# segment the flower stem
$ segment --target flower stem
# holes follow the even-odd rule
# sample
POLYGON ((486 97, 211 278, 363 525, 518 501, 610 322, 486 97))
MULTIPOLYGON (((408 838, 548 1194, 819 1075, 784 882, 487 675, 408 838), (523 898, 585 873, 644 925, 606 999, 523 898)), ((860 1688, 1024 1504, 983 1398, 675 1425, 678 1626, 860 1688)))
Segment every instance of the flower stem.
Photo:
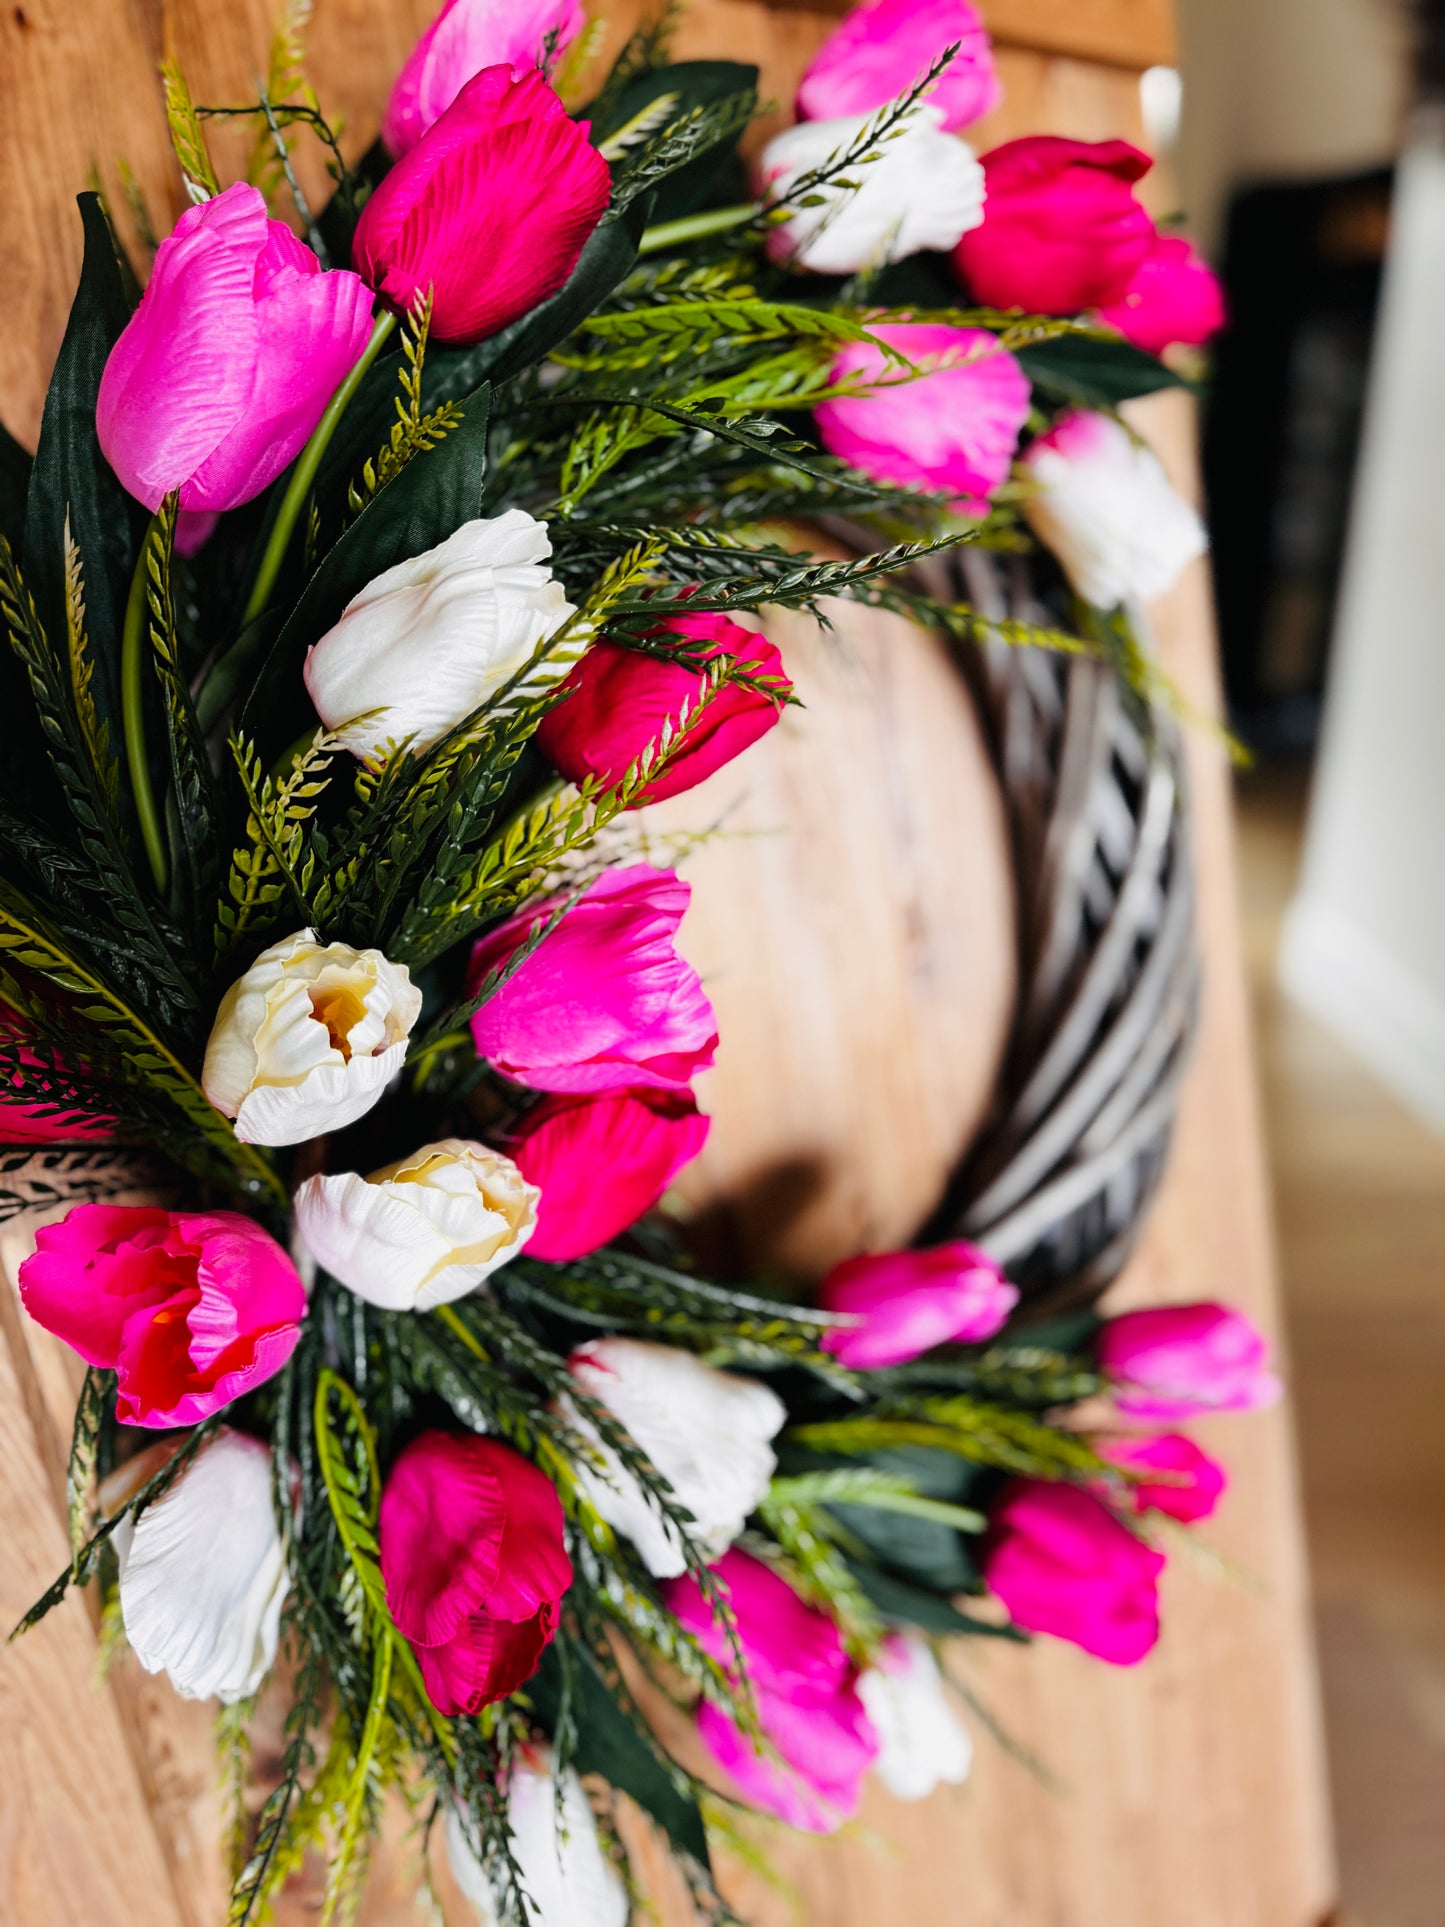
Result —
POLYGON ((241 622, 242 629, 262 612, 277 578, 296 522, 312 486, 320 461, 337 425, 367 371, 397 324, 395 315, 385 311, 375 319, 370 339, 360 358, 335 391, 322 416, 298 458, 269 537, 241 622))
POLYGON ((637 249, 640 255, 655 253, 689 240, 725 231, 743 225, 756 217, 759 211, 758 204, 751 202, 708 211, 662 223, 644 230, 637 249))
POLYGON ((131 788, 145 850, 157 891, 164 893, 168 879, 168 860, 165 840, 150 777, 145 740, 142 667, 146 624, 149 549, 156 522, 153 518, 143 539, 131 582, 123 624, 121 678, 123 733, 131 788))

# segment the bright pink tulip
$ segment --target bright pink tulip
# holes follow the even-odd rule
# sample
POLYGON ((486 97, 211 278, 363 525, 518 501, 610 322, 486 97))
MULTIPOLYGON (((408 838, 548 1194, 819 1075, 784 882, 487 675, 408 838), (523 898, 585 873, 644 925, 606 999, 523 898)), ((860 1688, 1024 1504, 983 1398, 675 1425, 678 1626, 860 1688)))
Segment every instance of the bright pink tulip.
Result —
MULTIPOLYGON (((603 640, 592 645, 563 682, 564 699, 545 716, 535 738, 539 748, 559 772, 576 785, 593 776, 608 785, 615 783, 670 722, 676 728, 680 716, 698 703, 703 687, 703 675, 687 666, 603 640)), ((776 646, 716 613, 675 618, 655 635, 681 638, 695 657, 730 656, 751 673, 779 681, 778 698, 734 684, 721 686, 706 702, 664 772, 640 791, 634 806, 661 800, 692 788, 754 743, 778 721, 783 697, 789 690, 776 646)))
POLYGON ((1213 1302, 1134 1311, 1105 1322, 1095 1346, 1099 1366, 1113 1382, 1118 1409, 1135 1417, 1168 1419, 1202 1413, 1257 1409, 1274 1402, 1281 1394, 1281 1383, 1269 1368, 1269 1347, 1262 1333, 1241 1312, 1213 1302))
POLYGON ((982 156, 987 192, 984 221, 960 239, 953 259, 975 297, 991 306, 1066 316, 1119 301, 1154 243, 1154 222, 1134 196, 1133 185, 1152 165, 1148 156, 1124 141, 1085 142, 1050 136, 1033 136, 1009 142, 982 156))
POLYGON ((94 1203, 75 1207, 62 1221, 39 1229, 36 1250, 19 1268, 20 1296, 35 1320, 71 1346, 89 1364, 118 1371, 117 1416, 125 1423, 154 1428, 194 1424, 279 1372, 297 1343, 307 1304, 301 1282, 284 1249, 252 1220, 232 1212, 191 1213, 94 1203))
POLYGON ((817 53, 798 89, 796 105, 799 119, 828 119, 869 113, 908 89, 948 46, 960 42, 958 51, 928 97, 929 103, 944 109, 946 129, 957 131, 994 109, 1003 97, 995 70, 989 36, 975 8, 965 0, 865 0, 846 16, 817 53))
MULTIPOLYGON (((112 1119, 71 1116, 61 1122, 42 1108, 27 1103, 21 1094, 9 1099, 0 1095, 0 1145, 56 1143, 107 1138, 114 1128, 112 1119)), ((26 1046, 24 1022, 7 1006, 0 1002, 0 1046, 17 1053, 22 1070, 43 1075, 41 1081, 47 1083, 45 1061, 26 1046)), ((18 1094, 27 1082, 34 1088, 34 1078, 24 1078, 18 1070, 9 1082, 18 1094)), ((0 1073, 0 1094, 5 1088, 5 1080, 0 1073)))
MULTIPOLYGON (((543 1091, 596 1092, 638 1087, 682 1090, 696 1073, 712 1064, 718 1039, 714 1015, 696 973, 678 954, 673 942, 690 897, 690 886, 671 872, 637 865, 605 872, 562 914, 560 921, 475 1013, 471 1026, 478 1053, 515 1082, 543 1091)), ((469 982, 474 991, 487 974, 510 959, 525 939, 557 912, 550 900, 511 919, 480 941, 472 953, 469 982)))
POLYGON ((1113 1664, 1132 1665, 1142 1659, 1156 1644, 1159 1630, 1157 1583, 1165 1557, 1139 1539, 1098 1497, 1078 1487, 1029 1479, 1012 1480, 992 1513, 982 1561, 986 1582, 1019 1627, 1064 1639, 1113 1664))
POLYGON ((541 1188, 536 1229, 527 1245, 527 1257, 561 1263, 595 1251, 632 1225, 655 1204, 677 1172, 701 1151, 711 1125, 689 1093, 645 1088, 547 1099, 527 1115, 516 1138, 506 1147, 527 1181, 541 1188))
POLYGON ((580 33, 586 18, 579 0, 449 0, 419 39, 393 87, 382 124, 382 139, 393 157, 407 154, 455 99, 463 86, 483 70, 500 64, 523 71, 540 65, 550 34, 555 52, 563 50, 580 33))
POLYGON ((513 1693, 532 1675, 556 1629, 561 1600, 572 1581, 572 1568, 564 1546, 562 1506, 554 1486, 537 1467, 495 1439, 431 1431, 421 1434, 403 1450, 384 1486, 379 1519, 380 1556, 388 1606, 400 1631, 412 1644, 429 1693, 438 1710, 450 1716, 470 1714, 513 1693))
POLYGON ((899 380, 902 370, 869 341, 845 345, 830 371, 833 383, 857 376, 890 383, 864 395, 825 401, 814 412, 820 438, 828 450, 875 480, 949 494, 958 513, 986 514, 989 496, 1006 479, 1030 404, 1030 383, 1015 358, 988 331, 922 323, 883 325, 873 331, 918 364, 945 363, 911 381, 899 380))
POLYGON ((260 191, 239 182, 184 213, 157 252, 149 284, 108 358, 100 383, 96 424, 102 451, 129 493, 153 510, 174 490, 184 512, 226 511, 255 497, 291 463, 318 423, 332 394, 360 357, 371 332, 373 299, 362 279, 347 270, 323 272, 314 254, 279 221, 270 220, 260 191))
POLYGON ((1211 1517, 1228 1483, 1224 1469, 1185 1435, 1172 1433, 1132 1437, 1120 1437, 1098 1442, 1099 1456, 1133 1475, 1161 1472, 1162 1478, 1139 1477, 1129 1486, 1129 1495, 1139 1513, 1155 1510, 1186 1524, 1211 1517))
POLYGON ((827 1331, 821 1345, 852 1370, 873 1370, 907 1362, 943 1343, 979 1343, 998 1333, 1020 1296, 988 1254, 960 1240, 928 1249, 860 1256, 837 1265, 824 1279, 818 1296, 823 1310, 862 1318, 859 1325, 827 1331))
MULTIPOLYGON (((782 1762, 762 1756, 726 1713, 707 1702, 698 1711, 699 1736, 749 1800, 801 1830, 831 1832, 858 1811, 863 1776, 880 1747, 857 1690, 858 1675, 833 1621, 804 1602, 783 1579, 750 1555, 731 1549, 713 1567, 726 1590, 763 1730, 782 1762)), ((716 1661, 729 1665, 730 1645, 694 1578, 687 1576, 667 1582, 662 1589, 665 1602, 716 1661)))
POLYGON ((1214 272, 1183 236, 1159 235, 1118 300, 1101 307, 1101 317, 1137 346, 1156 355, 1175 343, 1198 345, 1206 343, 1225 323, 1223 291, 1214 272))
POLYGON ((509 65, 495 65, 474 76, 430 129, 384 178, 363 208, 353 243, 353 264, 389 307, 404 313, 427 288, 433 289, 432 333, 440 342, 473 343, 495 334, 560 289, 608 205, 611 183, 608 165, 588 138, 588 124, 572 121, 560 99, 536 70, 516 76, 509 65))

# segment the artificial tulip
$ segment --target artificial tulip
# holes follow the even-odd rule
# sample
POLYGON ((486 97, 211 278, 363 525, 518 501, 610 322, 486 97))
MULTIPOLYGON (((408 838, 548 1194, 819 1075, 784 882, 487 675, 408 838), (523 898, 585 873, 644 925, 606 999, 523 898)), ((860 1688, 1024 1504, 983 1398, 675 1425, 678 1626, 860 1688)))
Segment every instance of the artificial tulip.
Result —
POLYGON ((1063 1639, 1112 1664, 1131 1665, 1141 1661, 1157 1642, 1159 1627, 1157 1583, 1165 1562, 1163 1555, 1142 1541, 1093 1493, 1065 1484, 1020 1478, 1010 1482, 992 1513, 982 1559, 985 1581, 1020 1627, 1063 1639))
POLYGON ((471 78, 419 142, 387 173, 362 209, 353 244, 353 265, 390 308, 407 313, 426 291, 432 291, 431 332, 438 341, 472 344, 495 334, 559 291, 609 204, 611 179, 607 163, 588 139, 588 123, 575 121, 538 71, 520 73, 501 63, 471 78))
POLYGON ((388 1607, 399 1629, 413 1646, 428 1691, 437 1709, 450 1716, 472 1713, 513 1693, 532 1675, 556 1631, 560 1603, 573 1575, 564 1545, 562 1506, 555 1489, 542 1472, 512 1449, 488 1438, 431 1431, 419 1435, 402 1452, 384 1485, 379 1518, 380 1557, 388 1607))
MULTIPOLYGON (((947 250, 983 218, 984 187, 981 166, 964 143, 943 131, 943 110, 920 101, 908 110, 898 126, 860 163, 810 189, 797 203, 781 210, 768 231, 768 250, 775 261, 827 274, 849 274, 880 267, 926 249, 947 250)), ((873 117, 859 115, 797 124, 773 138, 761 155, 761 174, 766 198, 779 204, 802 178, 851 146, 873 117)))
POLYGON ((558 1263, 581 1257, 605 1245, 644 1215, 659 1199, 678 1171, 702 1150, 710 1125, 689 1092, 643 1088, 548 1098, 529 1112, 508 1146, 523 1177, 540 1190, 536 1227, 528 1246, 529 1257, 558 1263))
MULTIPOLYGON (((273 1664, 278 1646, 281 1614, 289 1586, 285 1549, 276 1519, 272 1454, 266 1444, 223 1426, 157 1500, 122 1519, 112 1535, 118 1566, 120 1608, 128 1645, 149 1673, 166 1672, 181 1697, 234 1703, 255 1693, 273 1664)), ((175 1448, 162 1444, 137 1468, 149 1478, 175 1448)), ((124 1469, 135 1479, 134 1461, 124 1469)))
MULTIPOLYGON (((612 1338, 589 1342, 571 1355, 567 1368, 578 1385, 615 1417, 672 1490, 680 1506, 693 1516, 689 1536, 709 1561, 722 1556, 766 1492, 777 1463, 770 1443, 787 1419, 786 1409, 775 1393, 760 1381, 722 1372, 683 1350, 630 1339, 612 1338)), ((584 1491, 602 1517, 633 1543, 648 1571, 658 1578, 680 1575, 688 1564, 677 1532, 650 1501, 644 1489, 597 1434, 590 1420, 573 1406, 569 1416, 598 1454, 600 1464, 578 1475, 584 1491)))
POLYGON ((858 1322, 826 1331, 820 1345, 851 1370, 874 1370, 905 1363, 943 1343, 979 1343, 997 1334, 1018 1301, 1018 1292, 983 1250, 956 1240, 928 1249, 864 1255, 839 1263, 824 1279, 818 1296, 823 1310, 853 1318, 858 1322))
POLYGON ((223 998, 205 1053, 201 1083, 209 1101, 234 1123, 241 1141, 275 1146, 292 1144, 346 1127, 372 1108, 402 1064, 422 1000, 405 966, 392 964, 376 949, 358 951, 340 942, 322 946, 308 928, 267 948, 223 998))
POLYGON ((309 649, 303 675, 318 716, 358 759, 375 764, 403 744, 419 754, 465 720, 526 666, 538 648, 576 612, 545 562, 552 552, 547 526, 517 507, 500 516, 466 521, 439 545, 382 572, 352 599, 335 625, 309 649))
POLYGON ((797 91, 796 106, 800 119, 815 120, 872 113, 909 89, 950 45, 958 49, 927 95, 928 103, 942 111, 942 126, 954 133, 995 108, 1002 98, 987 31, 976 9, 966 0, 864 0, 847 14, 812 60, 797 91))
POLYGON ((953 1711, 939 1667, 927 1642, 913 1633, 885 1639, 875 1664, 859 1676, 859 1696, 880 1743, 874 1769, 894 1798, 908 1802, 924 1798, 940 1784, 962 1784, 970 1773, 973 1751, 971 1738, 953 1711))
POLYGON ((688 717, 687 727, 661 773, 643 786, 631 803, 634 808, 688 791, 726 764, 775 726, 791 686, 782 675, 782 659, 773 644, 716 613, 674 618, 657 636, 678 639, 695 661, 727 656, 778 693, 726 682, 703 700, 704 673, 692 666, 604 640, 592 644, 561 685, 562 699, 545 715, 535 737, 539 749, 562 775, 578 786, 589 778, 614 786, 648 747, 657 744, 663 730, 688 717))
MULTIPOLYGON (((561 912, 560 920, 480 1006, 470 1022, 478 1054, 515 1082, 534 1089, 580 1093, 647 1087, 682 1091, 696 1072, 711 1065, 718 1040, 714 1015, 696 973, 676 952, 675 935, 690 898, 690 886, 671 872, 635 865, 607 871, 561 912)), ((556 913, 550 900, 502 925, 476 944, 468 982, 475 993, 490 974, 508 965, 521 945, 556 913)))
POLYGON ((1152 165, 1148 156, 1122 140, 1087 142, 1052 136, 1032 136, 1010 142, 982 156, 987 198, 982 222, 963 235, 954 259, 975 299, 992 307, 1070 316, 1120 300, 1154 243, 1154 224, 1133 193, 1134 184, 1152 165))
POLYGON ((1222 326, 1225 319, 1224 297, 1216 275, 1183 236, 1159 234, 1119 299, 1100 308, 1100 317, 1137 346, 1157 356, 1173 344, 1204 345, 1222 326))
POLYGON ((19 1268, 19 1293, 31 1315, 93 1366, 114 1369, 118 1376, 116 1415, 122 1423, 159 1428, 197 1423, 276 1374, 296 1347, 307 1304, 300 1278, 283 1248, 253 1220, 233 1212, 174 1212, 159 1208, 91 1203, 74 1207, 65 1218, 38 1230, 35 1251, 19 1268))
POLYGON ((574 41, 586 21, 580 0, 449 0, 419 39, 393 87, 382 122, 382 139, 394 158, 407 154, 455 99, 462 87, 483 70, 500 64, 523 70, 541 66, 549 42, 556 53, 574 41))
POLYGON ((1149 1419, 1169 1419, 1204 1413, 1252 1410, 1269 1405, 1281 1396, 1281 1383, 1270 1367, 1268 1342, 1246 1315, 1218 1303, 1201 1303, 1128 1312, 1105 1322, 1095 1343, 1099 1367, 1113 1383, 1118 1408, 1132 1416, 1149 1419))
POLYGON ((365 350, 372 328, 373 295, 356 273, 322 270, 316 257, 282 222, 270 219, 259 190, 240 182, 186 212, 159 248, 145 293, 108 357, 97 396, 96 429, 103 453, 128 491, 153 511, 174 491, 184 512, 226 511, 257 496, 291 463, 317 425, 330 398, 365 350))
POLYGON ((471 1292, 524 1247, 535 1226, 539 1194, 506 1155, 476 1143, 447 1138, 364 1177, 354 1172, 313 1175, 297 1189, 294 1205, 297 1228, 310 1253, 334 1277, 361 1298, 386 1310, 427 1311, 471 1292))
POLYGON ((1131 1476, 1127 1496, 1138 1513, 1159 1512, 1182 1523, 1193 1523, 1212 1516, 1228 1483, 1224 1469, 1192 1441, 1179 1433, 1115 1438, 1098 1443, 1099 1455, 1131 1476))
POLYGON ((1084 600, 1104 609, 1161 595, 1171 587, 1188 564, 1207 549, 1207 535, 1199 515, 1174 489, 1156 456, 1112 417, 1086 410, 1072 410, 1029 446, 1022 459, 1023 472, 1031 487, 1024 501, 1025 515, 1036 536, 1052 550, 1074 589, 1084 600))
MULTIPOLYGON (((601 1846, 596 1823, 580 1779, 570 1768, 563 1774, 559 1790, 551 1751, 529 1748, 514 1759, 507 1788, 507 1819, 511 1849, 527 1900, 527 1927, 627 1927, 631 1910, 626 1888, 601 1846)), ((480 1927, 501 1927, 498 1898, 455 1808, 449 1808, 445 1828, 446 1852, 458 1886, 477 1911, 480 1927)))
MULTIPOLYGON (((719 1560, 715 1573, 724 1586, 762 1730, 774 1752, 765 1756, 724 1710, 708 1701, 697 1712, 698 1735, 747 1800, 804 1831, 830 1833, 858 1811, 864 1775, 879 1753, 879 1742, 858 1692, 858 1673, 831 1618, 805 1603, 784 1580, 761 1562, 735 1549, 719 1560)), ((694 1577, 666 1581, 662 1592, 669 1608, 721 1665, 731 1665, 732 1646, 694 1577)))
POLYGON ((818 405, 814 416, 824 448, 876 481, 951 495, 953 509, 962 514, 986 514, 989 497, 1007 478, 1031 401, 1031 384, 1017 361, 988 331, 935 324, 881 324, 872 333, 929 372, 913 380, 872 341, 849 343, 842 349, 829 372, 832 385, 861 380, 881 384, 862 394, 841 396, 818 405))

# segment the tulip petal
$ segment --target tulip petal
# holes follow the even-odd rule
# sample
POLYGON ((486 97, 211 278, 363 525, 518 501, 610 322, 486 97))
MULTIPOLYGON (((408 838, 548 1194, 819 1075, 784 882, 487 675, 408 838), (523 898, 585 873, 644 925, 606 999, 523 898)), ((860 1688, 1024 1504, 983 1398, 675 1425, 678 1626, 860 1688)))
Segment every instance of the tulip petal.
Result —
POLYGON ((161 1262, 171 1216, 164 1209, 91 1203, 74 1207, 61 1222, 39 1228, 35 1251, 21 1264, 18 1281, 20 1296, 29 1314, 93 1366, 114 1367, 120 1355, 127 1323, 138 1310, 152 1308, 171 1297, 180 1283, 172 1267, 161 1262))
POLYGON ((439 1710, 450 1715, 477 1712, 482 1705, 494 1703, 519 1689, 534 1674, 555 1628, 555 1613, 550 1604, 533 1617, 519 1623, 498 1619, 484 1613, 471 1615, 456 1636, 437 1647, 415 1646, 416 1656, 429 1693, 439 1710))
POLYGON ((387 1482, 381 1505, 382 1562, 389 1608, 400 1630, 421 1647, 438 1647, 455 1638, 467 1620, 490 1605, 507 1517, 507 1498, 496 1469, 495 1453, 507 1450, 482 1439, 427 1433, 403 1450, 387 1482))

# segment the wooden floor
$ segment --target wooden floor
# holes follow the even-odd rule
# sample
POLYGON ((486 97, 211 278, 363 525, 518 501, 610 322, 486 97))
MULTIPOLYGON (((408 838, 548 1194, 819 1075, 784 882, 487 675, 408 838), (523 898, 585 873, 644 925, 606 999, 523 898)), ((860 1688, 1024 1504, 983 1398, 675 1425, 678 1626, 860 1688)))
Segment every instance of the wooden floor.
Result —
POLYGON ((1241 787, 1239 816, 1241 889, 1274 1185, 1321 1664, 1344 1920, 1352 1927, 1439 1927, 1445 1916, 1445 1282, 1445 1140, 1412 1119, 1353 1057, 1273 986, 1273 962, 1279 926, 1298 864, 1305 787, 1300 779, 1250 778, 1241 787))

